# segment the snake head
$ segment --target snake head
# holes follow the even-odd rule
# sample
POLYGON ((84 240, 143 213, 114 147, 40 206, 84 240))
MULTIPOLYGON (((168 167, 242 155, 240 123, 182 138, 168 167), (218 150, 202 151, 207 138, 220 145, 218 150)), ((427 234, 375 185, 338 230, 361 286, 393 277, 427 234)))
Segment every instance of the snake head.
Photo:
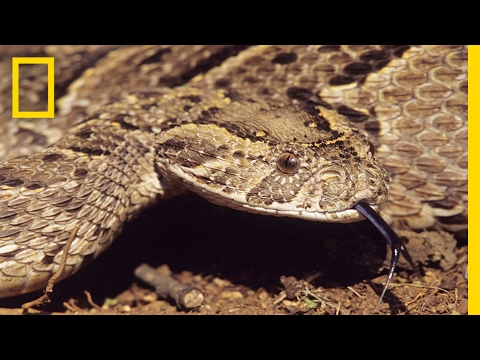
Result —
POLYGON ((360 202, 368 203, 377 212, 388 197, 388 175, 375 158, 373 144, 343 116, 332 110, 319 106, 273 106, 248 99, 238 94, 233 95, 224 93, 211 100, 196 99, 196 104, 188 104, 189 112, 175 121, 171 128, 159 134, 156 143, 158 154, 157 167, 166 179, 177 187, 193 191, 217 204, 255 213, 294 217, 315 221, 342 222, 360 221, 364 218, 353 207, 360 202))

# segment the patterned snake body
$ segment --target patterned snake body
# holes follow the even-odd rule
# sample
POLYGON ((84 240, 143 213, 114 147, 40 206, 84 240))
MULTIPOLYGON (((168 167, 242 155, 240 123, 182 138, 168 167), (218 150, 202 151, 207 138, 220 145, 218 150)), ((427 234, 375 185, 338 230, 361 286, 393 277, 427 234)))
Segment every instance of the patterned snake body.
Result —
MULTIPOLYGON (((396 227, 405 226, 415 229, 434 227, 457 231, 466 228, 467 177, 466 146, 467 103, 466 52, 464 47, 328 47, 254 47, 243 51, 204 74, 192 78, 186 86, 170 88, 149 86, 103 106, 101 101, 85 111, 89 115, 53 145, 39 152, 0 162, 0 298, 44 288, 48 280, 58 269, 65 244, 71 233, 78 228, 68 253, 66 268, 61 278, 71 275, 106 249, 121 231, 124 224, 141 211, 160 200, 191 190, 217 204, 261 214, 296 217, 314 221, 349 222, 364 219, 352 206, 363 200, 378 211, 385 204, 382 215, 396 227)), ((87 80, 121 72, 110 64, 135 64, 135 59, 150 51, 163 54, 164 48, 148 48, 117 50, 70 86, 70 92, 59 102, 61 113, 67 113, 87 80)), ((181 63, 186 58, 173 47, 168 54, 175 54, 173 63, 181 63)), ((137 61, 136 69, 150 64, 137 61)))

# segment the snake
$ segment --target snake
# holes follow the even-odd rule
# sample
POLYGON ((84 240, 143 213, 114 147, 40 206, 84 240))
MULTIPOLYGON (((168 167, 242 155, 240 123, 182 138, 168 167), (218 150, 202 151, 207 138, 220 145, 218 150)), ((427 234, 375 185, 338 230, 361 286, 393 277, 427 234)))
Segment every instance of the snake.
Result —
MULTIPOLYGON (((50 47, 24 50, 27 55, 54 55, 56 62, 57 111, 54 119, 11 119, 10 97, 3 97, 0 108, 4 121, 0 138, 0 261, 0 297, 10 297, 44 288, 51 277, 58 271, 67 241, 74 235, 66 255, 65 267, 58 281, 72 275, 108 248, 126 224, 144 210, 163 200, 188 192, 194 192, 215 204, 263 215, 294 217, 311 221, 347 223, 365 219, 357 205, 367 204, 395 229, 443 230, 458 234, 468 230, 467 127, 467 46, 375 46, 351 45, 273 46, 198 46, 50 47)), ((25 78, 20 88, 32 87, 38 77, 25 78)), ((2 49, 7 57, 17 49, 2 49)), ((31 96, 32 104, 39 101, 31 96)))

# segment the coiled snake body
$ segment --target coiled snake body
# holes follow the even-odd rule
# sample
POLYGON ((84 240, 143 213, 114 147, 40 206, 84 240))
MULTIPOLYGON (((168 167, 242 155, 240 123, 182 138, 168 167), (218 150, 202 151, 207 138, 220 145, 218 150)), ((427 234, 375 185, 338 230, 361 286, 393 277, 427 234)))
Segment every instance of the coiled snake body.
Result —
MULTIPOLYGON (((368 203, 396 228, 466 230, 467 220, 467 51, 463 46, 394 47, 350 46, 267 46, 244 49, 229 47, 127 47, 113 50, 69 86, 68 92, 58 103, 60 128, 69 129, 55 144, 41 151, 0 162, 0 297, 7 297, 43 288, 50 277, 57 271, 66 241, 75 228, 77 232, 68 252, 66 267, 61 278, 71 275, 106 249, 121 231, 124 224, 140 211, 162 199, 191 190, 215 203, 256 213, 295 217, 316 221, 349 222, 364 219, 352 206, 361 201, 368 203), (206 64, 212 64, 206 73, 200 71, 206 64)), ((23 146, 15 144, 14 135, 34 131, 21 124, 1 139, 4 149, 14 152, 23 146)))

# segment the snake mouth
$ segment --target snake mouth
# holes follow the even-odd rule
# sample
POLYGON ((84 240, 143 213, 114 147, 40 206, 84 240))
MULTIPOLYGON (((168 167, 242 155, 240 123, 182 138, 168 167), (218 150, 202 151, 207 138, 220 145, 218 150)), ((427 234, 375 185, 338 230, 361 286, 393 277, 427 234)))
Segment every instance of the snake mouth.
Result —
MULTIPOLYGON (((311 221, 337 223, 350 223, 365 220, 364 215, 356 209, 357 204, 351 208, 339 211, 332 212, 324 211, 323 212, 319 211, 297 210, 288 209, 270 208, 259 206, 253 206, 249 204, 244 204, 236 209, 259 214, 283 217, 291 217, 311 221)), ((370 207, 373 211, 378 212, 381 207, 377 204, 366 204, 364 201, 363 203, 370 207)))

